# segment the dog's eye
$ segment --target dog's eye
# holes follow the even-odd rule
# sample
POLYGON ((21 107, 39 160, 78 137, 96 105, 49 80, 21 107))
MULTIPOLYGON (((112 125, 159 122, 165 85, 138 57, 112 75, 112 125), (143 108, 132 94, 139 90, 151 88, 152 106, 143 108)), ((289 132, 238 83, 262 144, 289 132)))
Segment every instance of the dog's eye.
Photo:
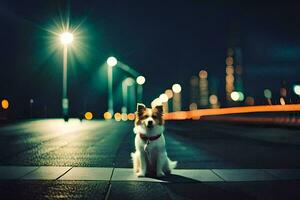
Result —
POLYGON ((148 115, 144 115, 143 118, 148 118, 150 116, 148 115))
POLYGON ((157 119, 157 116, 152 116, 153 119, 157 119))

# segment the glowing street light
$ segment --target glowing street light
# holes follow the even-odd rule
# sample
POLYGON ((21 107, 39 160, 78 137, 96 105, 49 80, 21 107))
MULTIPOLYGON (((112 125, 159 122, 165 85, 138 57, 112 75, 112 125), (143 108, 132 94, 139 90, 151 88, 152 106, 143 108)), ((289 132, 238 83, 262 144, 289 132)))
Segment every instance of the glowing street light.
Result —
POLYGON ((140 77, 139 75, 136 79, 137 87, 137 98, 138 102, 142 102, 143 100, 143 86, 142 86, 145 82, 146 81, 145 77, 140 75, 140 77))
POLYGON ((73 34, 69 32, 65 32, 61 34, 60 35, 60 40, 64 47, 63 50, 63 93, 62 104, 63 116, 66 122, 68 119, 68 115, 69 103, 67 95, 67 55, 68 45, 70 45, 73 41, 73 34))
POLYGON ((1 107, 5 110, 9 108, 9 101, 7 99, 3 99, 1 102, 1 107))
POLYGON ((300 85, 294 85, 293 90, 296 95, 300 96, 300 85))
POLYGON ((116 58, 114 57, 109 57, 106 62, 108 66, 107 70, 108 80, 108 112, 112 115, 114 114, 113 105, 113 72, 112 68, 117 65, 118 62, 116 58))
POLYGON ((173 84, 172 86, 173 94, 174 92, 173 99, 173 111, 180 111, 181 109, 181 92, 182 88, 181 85, 176 83, 177 84, 173 84))
POLYGON ((173 84, 172 89, 174 93, 180 93, 182 88, 181 87, 179 84, 173 84))

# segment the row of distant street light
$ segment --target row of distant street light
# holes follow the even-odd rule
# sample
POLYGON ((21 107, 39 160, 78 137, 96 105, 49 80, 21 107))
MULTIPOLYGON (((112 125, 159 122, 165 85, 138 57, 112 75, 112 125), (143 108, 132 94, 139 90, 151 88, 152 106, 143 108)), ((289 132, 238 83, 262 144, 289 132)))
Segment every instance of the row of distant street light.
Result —
MULTIPOLYGON (((60 36, 60 40, 63 45, 63 85, 62 102, 62 106, 63 116, 66 122, 69 117, 69 102, 67 92, 67 76, 68 46, 72 43, 74 38, 72 33, 68 32, 63 32, 60 36)), ((122 93, 123 99, 122 114, 127 115, 127 101, 128 97, 127 93, 128 89, 126 89, 136 83, 137 83, 137 100, 142 102, 143 94, 143 88, 142 86, 146 81, 145 77, 141 75, 133 69, 124 65, 120 68, 129 73, 137 79, 135 81, 132 77, 128 77, 122 81, 122 93)), ((111 56, 106 61, 107 67, 108 89, 108 110, 103 116, 108 119, 114 115, 114 109, 113 86, 113 68, 118 66, 118 61, 115 57, 111 56)), ((85 119, 89 119, 93 118, 92 112, 85 113, 85 119)))

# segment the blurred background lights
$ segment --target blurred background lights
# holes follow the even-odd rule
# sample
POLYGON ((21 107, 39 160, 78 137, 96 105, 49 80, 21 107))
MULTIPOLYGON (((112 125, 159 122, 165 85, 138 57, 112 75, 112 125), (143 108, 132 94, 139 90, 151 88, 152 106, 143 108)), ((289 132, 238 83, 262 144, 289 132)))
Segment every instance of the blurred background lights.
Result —
POLYGON ((197 110, 197 104, 196 103, 192 103, 189 105, 189 109, 192 110, 197 110))
POLYGON ((159 105, 162 105, 162 100, 161 102, 160 98, 158 98, 154 99, 151 103, 151 107, 153 108, 159 105))
POLYGON ((122 117, 122 114, 117 112, 117 113, 114 114, 114 117, 116 121, 121 121, 122 117))
POLYGON ((210 104, 214 105, 218 103, 218 97, 215 95, 211 95, 209 98, 209 100, 210 104))
POLYGON ((244 94, 242 92, 238 92, 239 96, 238 101, 244 101, 244 94))
POLYGON ((173 96, 173 91, 171 89, 167 89, 165 92, 165 93, 168 97, 170 100, 173 96))
POLYGON ((202 69, 199 73, 199 77, 203 79, 207 78, 208 74, 207 71, 203 70, 202 69))
POLYGON ((73 34, 68 32, 65 32, 60 35, 60 40, 62 44, 67 45, 71 43, 72 43, 73 39, 73 34))
POLYGON ((143 85, 145 82, 145 77, 143 76, 138 76, 136 79, 136 81, 139 85, 143 85))
POLYGON ((103 115, 104 119, 107 120, 111 119, 112 118, 112 114, 109 112, 105 112, 103 115))
POLYGON ((129 119, 127 120, 131 120, 131 121, 135 119, 135 114, 133 113, 129 113, 127 118, 129 119))
POLYGON ((293 90, 295 94, 300 96, 300 85, 295 85, 293 88, 293 90))
POLYGON ((163 101, 163 103, 168 101, 168 96, 167 95, 163 93, 163 94, 160 95, 159 98, 161 101, 162 103, 163 101))
POLYGON ((238 101, 239 99, 239 93, 235 91, 233 91, 230 95, 232 100, 234 101, 238 101))
POLYGON ((285 105, 286 104, 284 98, 282 96, 280 99, 280 103, 281 105, 285 105))
POLYGON ((85 114, 85 118, 86 120, 90 120, 93 119, 93 114, 90 112, 86 112, 85 114))
POLYGON ((174 93, 180 93, 182 88, 181 87, 179 84, 173 84, 172 89, 174 93))
POLYGON ((271 99, 272 97, 272 93, 270 89, 266 89, 265 88, 264 93, 265 98, 271 99))
POLYGON ((112 67, 116 66, 118 61, 117 60, 115 57, 109 57, 107 60, 107 62, 108 66, 112 67))
POLYGON ((122 121, 127 121, 128 119, 128 115, 126 113, 122 113, 121 116, 122 121))
POLYGON ((1 102, 1 105, 3 109, 8 109, 9 107, 9 101, 7 99, 3 99, 1 102))

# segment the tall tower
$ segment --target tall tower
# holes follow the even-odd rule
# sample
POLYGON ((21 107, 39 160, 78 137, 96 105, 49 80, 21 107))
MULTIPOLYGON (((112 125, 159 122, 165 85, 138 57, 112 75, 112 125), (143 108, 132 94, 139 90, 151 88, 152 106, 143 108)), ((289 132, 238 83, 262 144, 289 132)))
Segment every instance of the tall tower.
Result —
POLYGON ((190 102, 189 109, 192 110, 196 110, 198 107, 199 91, 199 78, 196 76, 192 76, 190 80, 190 102))
POLYGON ((207 71, 203 70, 202 69, 199 73, 199 93, 200 97, 199 100, 199 104, 200 108, 207 108, 209 105, 209 100, 208 81, 207 79, 208 75, 207 71))

